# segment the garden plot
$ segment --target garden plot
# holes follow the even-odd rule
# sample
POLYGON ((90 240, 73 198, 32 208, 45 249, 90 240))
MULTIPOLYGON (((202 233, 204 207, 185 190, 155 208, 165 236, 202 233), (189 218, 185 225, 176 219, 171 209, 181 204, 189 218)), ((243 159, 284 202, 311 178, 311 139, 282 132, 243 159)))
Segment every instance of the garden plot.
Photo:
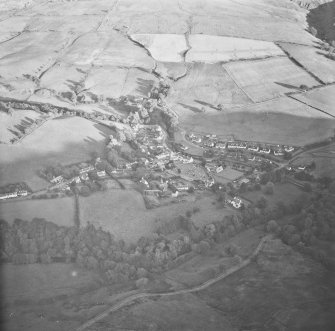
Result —
POLYGON ((172 88, 167 100, 168 104, 172 106, 179 116, 183 117, 189 113, 200 114, 204 108, 206 112, 219 112, 216 108, 218 104, 221 104, 228 107, 234 105, 244 105, 252 102, 246 95, 235 83, 230 77, 224 68, 220 65, 194 63, 190 68, 187 75, 183 78, 172 84, 172 88))
POLYGON ((40 32, 26 32, 15 38, 0 45, 0 57, 1 59, 0 74, 3 78, 9 79, 27 75, 38 77, 55 62, 59 51, 65 47, 74 39, 73 35, 50 32, 46 33, 40 32))
POLYGON ((305 85, 309 88, 320 84, 317 81, 305 71, 294 64, 290 59, 282 57, 284 58, 275 58, 257 61, 250 61, 230 63, 223 65, 239 87, 244 90, 247 95, 255 102, 260 102, 280 97, 281 96, 288 92, 300 91, 300 85, 305 85))
POLYGON ((311 106, 334 117, 335 117, 335 85, 330 86, 322 87, 314 90, 299 94, 292 95, 292 99, 293 98, 303 103, 311 106))
POLYGON ((283 50, 288 53, 290 57, 294 58, 294 60, 301 64, 307 70, 317 77, 324 83, 330 83, 335 82, 335 61, 326 57, 327 53, 328 52, 320 50, 318 47, 309 47, 293 44, 281 43, 280 45, 283 50))
POLYGON ((234 61, 244 59, 263 58, 273 56, 281 56, 285 54, 279 47, 272 42, 254 40, 241 38, 237 38, 198 34, 189 36, 189 42, 191 47, 186 56, 186 62, 199 62, 210 63, 234 61))
POLYGON ((185 37, 184 35, 170 34, 134 34, 130 37, 147 49, 153 58, 158 61, 169 62, 181 62, 184 60, 183 55, 187 50, 188 48, 185 37))

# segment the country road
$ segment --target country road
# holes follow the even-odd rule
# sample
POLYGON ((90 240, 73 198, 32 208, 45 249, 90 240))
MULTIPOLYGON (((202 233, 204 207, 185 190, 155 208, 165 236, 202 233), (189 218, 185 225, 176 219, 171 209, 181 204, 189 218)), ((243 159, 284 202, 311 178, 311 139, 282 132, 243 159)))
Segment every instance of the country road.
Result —
POLYGON ((106 317, 110 314, 133 302, 138 299, 158 297, 164 297, 184 294, 197 292, 205 289, 214 284, 245 267, 251 262, 253 258, 257 256, 266 241, 272 238, 272 235, 267 235, 261 239, 258 245, 250 257, 241 262, 240 264, 229 269, 225 271, 218 276, 203 283, 203 284, 190 288, 171 292, 155 293, 140 293, 132 295, 122 300, 109 308, 95 317, 89 320, 85 323, 73 331, 83 331, 90 327, 97 322, 106 317))

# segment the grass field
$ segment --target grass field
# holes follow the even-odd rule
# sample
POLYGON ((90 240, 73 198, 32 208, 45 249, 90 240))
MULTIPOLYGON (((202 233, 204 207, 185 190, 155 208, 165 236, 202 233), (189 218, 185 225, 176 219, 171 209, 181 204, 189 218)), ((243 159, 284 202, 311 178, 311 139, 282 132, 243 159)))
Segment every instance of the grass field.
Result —
POLYGON ((66 198, 42 200, 34 200, 14 201, 2 202, 0 205, 0 218, 5 220, 10 223, 11 223, 17 218, 30 221, 34 218, 44 218, 48 221, 52 222, 61 226, 74 226, 75 206, 74 198, 66 197, 66 198))
POLYGON ((215 107, 220 104, 227 108, 231 106, 244 105, 252 102, 230 77, 224 68, 218 64, 210 64, 194 63, 188 71, 187 75, 183 78, 172 84, 172 88, 167 98, 167 102, 177 113, 181 117, 188 113, 207 116, 208 113, 217 113, 218 111, 215 107), (205 113, 200 112, 203 107, 205 109, 205 113))
POLYGON ((159 61, 166 62, 182 62, 183 60, 182 54, 187 50, 187 46, 186 41, 184 35, 170 34, 132 34, 131 38, 145 47, 149 52, 154 59, 159 61))
POLYGON ((263 197, 268 201, 268 206, 273 207, 280 201, 287 205, 291 204, 297 198, 303 193, 300 189, 295 186, 291 184, 275 184, 274 189, 274 194, 270 195, 264 194, 262 190, 258 191, 247 192, 241 195, 242 197, 255 203, 263 197))
POLYGON ((186 62, 197 62, 208 63, 227 62, 232 61, 267 57, 274 56, 284 55, 284 53, 278 46, 271 42, 262 41, 249 39, 207 35, 201 34, 195 34, 189 36, 189 41, 191 48, 187 53, 186 58, 186 62))
POLYGON ((115 235, 116 238, 124 240, 128 242, 134 242, 142 236, 149 235, 156 230, 160 223, 168 221, 180 215, 185 215, 186 211, 191 210, 195 207, 199 207, 200 211, 192 216, 194 223, 198 226, 222 219, 224 215, 230 215, 235 212, 230 209, 223 209, 218 205, 212 204, 216 201, 213 196, 206 196, 196 197, 191 201, 178 203, 147 210, 141 194, 134 190, 121 190, 117 189, 104 192, 98 193, 86 198, 80 198, 80 213, 81 223, 84 227, 88 221, 98 226, 101 226, 115 235))
POLYGON ((19 132, 19 128, 29 127, 32 122, 41 117, 39 113, 29 110, 13 110, 12 114, 10 115, 4 112, 0 112, 0 141, 7 143, 16 136, 13 132, 19 132))
POLYGON ((227 109, 221 112, 211 112, 200 113, 190 111, 184 108, 180 109, 173 104, 172 107, 180 116, 180 126, 187 131, 209 133, 220 135, 234 135, 237 139, 253 141, 261 141, 281 144, 304 145, 308 143, 318 141, 333 136, 335 121, 329 116, 308 106, 289 98, 284 97, 279 99, 263 103, 236 108, 227 109))
POLYGON ((221 179, 225 180, 228 182, 232 181, 236 179, 237 179, 243 175, 243 172, 238 171, 230 167, 226 167, 224 170, 217 174, 215 174, 215 178, 216 176, 219 180, 221 179))
POLYGON ((316 108, 335 117, 335 85, 329 85, 331 86, 322 87, 308 92, 297 94, 292 95, 292 98, 316 108))
POLYGON ((58 163, 67 164, 83 161, 91 158, 91 152, 95 151, 101 154, 104 150, 105 142, 105 138, 109 136, 111 130, 103 126, 94 123, 83 118, 74 117, 65 119, 55 119, 47 122, 31 134, 25 137, 20 143, 13 145, 0 145, 0 185, 14 182, 25 181, 30 185, 33 190, 38 190, 48 185, 44 180, 37 176, 37 171, 46 165, 50 165, 58 163))
POLYGON ((317 77, 324 83, 331 83, 335 81, 335 71, 334 60, 329 59, 325 56, 327 52, 322 50, 316 45, 313 47, 308 47, 299 45, 282 43, 281 42, 280 47, 286 52, 295 60, 299 63, 310 72, 317 77))
POLYGON ((249 97, 255 102, 259 102, 276 98, 288 92, 293 92, 299 90, 300 85, 304 84, 310 88, 320 84, 305 71, 296 65, 289 59, 285 57, 281 57, 279 58, 275 58, 256 61, 247 61, 225 64, 224 66, 237 85, 244 90, 249 97))

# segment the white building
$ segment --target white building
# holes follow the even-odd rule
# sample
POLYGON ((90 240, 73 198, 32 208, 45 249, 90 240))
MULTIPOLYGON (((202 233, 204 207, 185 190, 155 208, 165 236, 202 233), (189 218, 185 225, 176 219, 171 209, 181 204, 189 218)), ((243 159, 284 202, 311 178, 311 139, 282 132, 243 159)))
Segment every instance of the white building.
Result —
POLYGON ((0 195, 0 200, 6 200, 4 199, 14 198, 18 196, 17 192, 10 192, 12 193, 8 193, 0 195))
POLYGON ((106 172, 104 170, 102 171, 98 171, 97 174, 98 177, 102 177, 106 176, 106 172))

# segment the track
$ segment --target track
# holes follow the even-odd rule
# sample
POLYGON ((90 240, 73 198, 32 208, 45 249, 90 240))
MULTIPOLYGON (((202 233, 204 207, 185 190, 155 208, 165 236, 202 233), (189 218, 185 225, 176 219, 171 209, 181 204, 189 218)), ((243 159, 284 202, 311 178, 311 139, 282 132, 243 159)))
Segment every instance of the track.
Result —
POLYGON ((139 293, 128 297, 119 302, 85 323, 73 331, 83 331, 95 324, 97 322, 127 305, 132 303, 137 300, 146 298, 163 297, 192 293, 200 291, 206 289, 210 286, 224 279, 230 275, 236 272, 245 267, 252 262, 253 258, 256 257, 262 248, 265 242, 272 238, 270 234, 261 239, 257 247, 250 257, 243 261, 238 265, 233 267, 214 278, 209 280, 202 284, 198 286, 191 288, 171 292, 159 293, 139 293))

